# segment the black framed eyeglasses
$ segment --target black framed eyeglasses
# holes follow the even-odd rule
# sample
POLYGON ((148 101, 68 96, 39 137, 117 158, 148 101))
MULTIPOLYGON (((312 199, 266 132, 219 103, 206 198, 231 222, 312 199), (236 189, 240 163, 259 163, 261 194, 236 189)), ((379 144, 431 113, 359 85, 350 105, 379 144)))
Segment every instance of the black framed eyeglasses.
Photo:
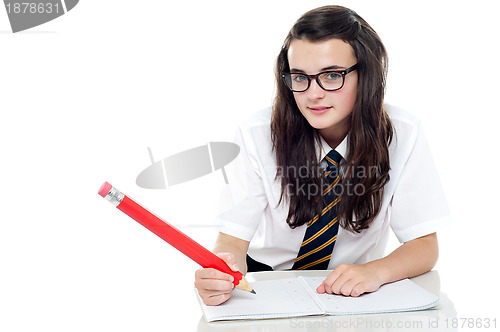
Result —
POLYGON ((319 86, 326 91, 334 91, 339 90, 343 87, 345 80, 345 76, 351 72, 357 69, 357 64, 356 64, 344 70, 333 70, 321 72, 315 75, 309 75, 302 73, 281 73, 281 76, 284 82, 289 89, 294 92, 304 92, 310 87, 311 79, 315 79, 319 86))

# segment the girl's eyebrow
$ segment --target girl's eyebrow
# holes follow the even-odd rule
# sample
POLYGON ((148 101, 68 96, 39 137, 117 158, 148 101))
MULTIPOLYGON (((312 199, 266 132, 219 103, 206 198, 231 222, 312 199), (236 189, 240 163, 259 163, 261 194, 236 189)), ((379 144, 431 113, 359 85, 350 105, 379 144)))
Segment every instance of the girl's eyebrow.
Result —
MULTIPOLYGON (((320 72, 322 72, 330 70, 342 70, 346 68, 344 66, 332 65, 333 66, 326 67, 321 69, 320 72)), ((300 69, 295 68, 291 68, 290 71, 291 72, 304 73, 305 75, 305 71, 300 69)))

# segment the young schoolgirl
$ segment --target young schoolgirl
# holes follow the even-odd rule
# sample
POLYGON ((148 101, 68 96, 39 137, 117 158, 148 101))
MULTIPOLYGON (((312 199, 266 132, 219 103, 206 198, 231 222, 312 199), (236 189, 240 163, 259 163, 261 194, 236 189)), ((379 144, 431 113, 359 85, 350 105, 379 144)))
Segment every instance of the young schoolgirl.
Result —
MULTIPOLYGON (((272 108, 256 113, 238 129, 235 142, 242 148, 239 157, 227 167, 230 206, 218 215, 219 233, 214 250, 232 269, 244 273, 252 271, 298 269, 326 269, 332 270, 316 291, 354 296, 375 291, 383 284, 426 273, 435 265, 438 257, 437 228, 449 219, 447 206, 435 167, 419 121, 412 115, 383 103, 387 68, 386 50, 376 32, 355 11, 339 6, 326 6, 306 12, 292 27, 277 59, 276 72, 277 94, 272 108), (390 227, 402 245, 383 258, 390 227)), ((214 269, 201 269, 195 272, 195 285, 205 305, 216 305, 227 301, 232 295, 232 277, 214 269)))

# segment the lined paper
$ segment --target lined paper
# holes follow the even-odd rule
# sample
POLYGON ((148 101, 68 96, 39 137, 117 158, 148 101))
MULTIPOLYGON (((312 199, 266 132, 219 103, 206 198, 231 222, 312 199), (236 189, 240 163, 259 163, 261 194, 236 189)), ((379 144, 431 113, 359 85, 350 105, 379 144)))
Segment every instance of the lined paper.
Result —
POLYGON ((207 321, 220 320, 247 319, 256 319, 289 317, 293 317, 324 314, 324 310, 319 307, 306 289, 304 283, 296 278, 282 279, 251 282, 256 294, 254 294, 234 288, 232 297, 224 303, 218 306, 207 306, 200 301, 207 321))
MULTIPOLYGON (((399 281, 388 284, 382 285, 376 292, 364 294, 358 297, 348 297, 341 295, 329 294, 325 293, 316 295, 323 305, 328 315, 341 315, 364 314, 395 312, 421 310, 431 308, 437 306, 440 298, 416 284, 407 278, 399 281)), ((318 277, 297 277, 304 281, 311 289, 315 289, 323 282, 324 278, 318 277)))
POLYGON ((356 298, 332 294, 317 294, 316 289, 324 279, 323 277, 301 277, 295 278, 279 279, 251 282, 256 294, 237 289, 233 289, 233 295, 227 302, 217 306, 207 306, 198 298, 207 321, 278 318, 285 318, 318 315, 347 315, 381 313, 421 310, 437 306, 439 302, 439 297, 431 293, 408 279, 381 286, 376 292, 364 294, 356 298))

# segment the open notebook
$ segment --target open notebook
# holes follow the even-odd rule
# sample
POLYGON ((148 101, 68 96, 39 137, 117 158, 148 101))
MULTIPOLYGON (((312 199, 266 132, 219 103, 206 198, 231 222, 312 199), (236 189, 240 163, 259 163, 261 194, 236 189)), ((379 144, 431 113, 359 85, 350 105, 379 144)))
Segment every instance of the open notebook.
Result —
POLYGON ((408 279, 403 280, 381 286, 376 292, 364 294, 359 297, 346 297, 341 295, 319 294, 314 290, 325 279, 321 277, 301 277, 295 278, 279 279, 253 282, 252 286, 257 294, 253 294, 234 288, 232 297, 228 301, 218 306, 205 306, 198 296, 206 321, 254 319, 281 318, 320 315, 344 315, 382 313, 421 310, 437 306, 439 302, 438 297, 408 279))

